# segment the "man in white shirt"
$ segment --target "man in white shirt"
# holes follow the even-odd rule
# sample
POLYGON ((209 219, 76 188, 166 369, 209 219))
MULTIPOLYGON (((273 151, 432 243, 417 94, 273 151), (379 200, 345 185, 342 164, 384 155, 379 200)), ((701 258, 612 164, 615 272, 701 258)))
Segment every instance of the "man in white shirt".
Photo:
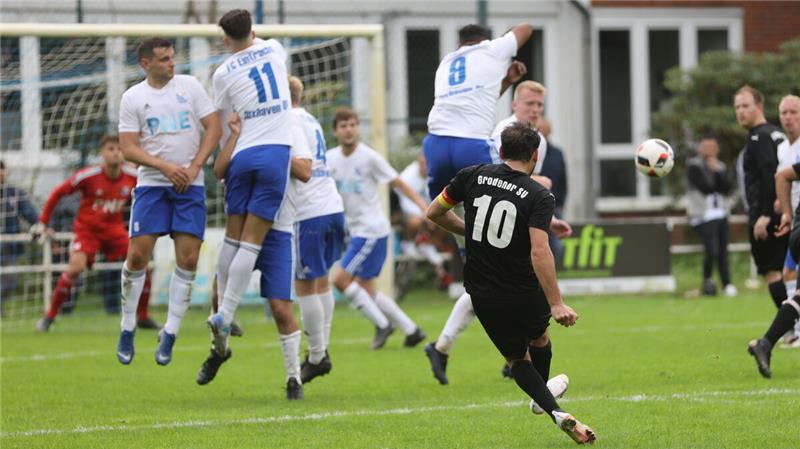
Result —
MULTIPOLYGON (((493 130, 491 137, 491 150, 494 163, 501 163, 499 152, 501 133, 505 128, 514 123, 521 122, 534 128, 543 116, 545 102, 546 88, 540 83, 529 79, 518 84, 515 89, 512 104, 512 114, 498 123, 493 130)), ((534 169, 533 179, 549 189, 551 185, 551 181, 545 177, 539 175, 546 155, 547 147, 547 142, 544 135, 539 131, 540 141, 538 149, 538 160, 534 169)))
POLYGON ((227 219, 224 242, 219 254, 217 269, 218 292, 221 299, 219 311, 209 317, 207 322, 214 336, 214 346, 220 356, 226 355, 228 337, 235 312, 246 289, 266 235, 272 226, 282 202, 288 179, 291 140, 290 103, 286 64, 287 53, 277 39, 263 40, 255 38, 250 15, 246 10, 231 10, 220 19, 219 24, 225 33, 225 43, 234 53, 218 67, 213 76, 215 107, 223 111, 231 110, 242 118, 241 133, 236 141, 225 177, 226 181, 225 198, 227 219))
POLYGON ((345 220, 350 239, 338 272, 334 277, 334 284, 347 297, 351 304, 369 319, 376 326, 376 335, 371 347, 376 350, 382 347, 397 325, 406 336, 404 347, 414 347, 427 336, 400 308, 390 296, 376 290, 374 279, 379 275, 386 257, 390 224, 382 208, 379 193, 380 184, 387 183, 411 199, 422 209, 426 206, 418 194, 399 177, 397 172, 374 150, 359 141, 358 115, 349 108, 340 108, 334 113, 333 124, 334 134, 339 145, 327 152, 328 167, 344 202, 345 220))
POLYGON ((460 169, 482 163, 492 163, 489 139, 493 127, 497 100, 508 87, 520 79, 527 72, 523 63, 512 61, 518 50, 530 37, 533 30, 529 24, 519 24, 498 39, 488 40, 489 32, 480 25, 468 25, 459 30, 459 48, 444 57, 437 69, 435 79, 434 104, 428 116, 428 134, 423 142, 423 149, 428 165, 428 181, 431 198, 437 196, 460 169))
POLYGON ((176 268, 170 281, 168 319, 160 335, 160 343, 155 355, 157 364, 166 365, 171 361, 173 347, 181 320, 188 307, 206 221, 205 191, 202 167, 216 146, 221 134, 219 117, 199 81, 190 75, 174 75, 174 50, 170 41, 158 38, 151 38, 141 43, 138 49, 139 63, 147 75, 145 80, 133 86, 123 94, 120 107, 119 136, 122 151, 126 159, 139 165, 137 185, 134 191, 129 230, 130 238, 127 256, 122 272, 122 313, 121 332, 117 349, 117 357, 121 364, 130 364, 134 355, 134 336, 138 301, 145 283, 145 273, 158 237, 169 234, 175 242, 176 268))
MULTIPOLYGON (((778 171, 791 166, 796 163, 800 162, 800 97, 793 95, 788 95, 783 97, 779 105, 779 117, 787 138, 778 145, 778 171)), ((797 261, 792 258, 791 251, 787 250, 786 258, 784 264, 783 277, 787 290, 787 297, 792 297, 796 288, 797 270, 797 261)), ((783 337, 783 347, 800 348, 800 322, 798 322, 792 332, 783 337)), ((793 182, 791 188, 791 209, 795 211, 800 201, 800 182, 793 182)))

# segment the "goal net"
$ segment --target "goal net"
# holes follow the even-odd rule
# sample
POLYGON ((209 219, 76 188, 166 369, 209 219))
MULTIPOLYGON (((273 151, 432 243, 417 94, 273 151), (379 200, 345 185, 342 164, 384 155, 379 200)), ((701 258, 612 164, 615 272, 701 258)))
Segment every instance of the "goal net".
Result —
MULTIPOLYGON (((116 133, 120 98, 125 90, 145 78, 136 58, 136 47, 142 39, 156 35, 173 40, 176 55, 176 73, 196 75, 213 99, 211 77, 217 65, 229 55, 217 26, 209 25, 145 26, 135 25, 109 26, 95 25, 5 24, 0 25, 0 95, 2 99, 0 126, 0 149, 7 168, 5 182, 25 192, 38 212, 52 189, 78 168, 100 162, 97 152, 99 140, 105 133, 116 133)), ((361 114, 364 138, 379 150, 386 151, 381 26, 324 26, 255 26, 257 35, 279 38, 290 53, 289 71, 305 83, 304 107, 322 123, 329 147, 333 144, 329 123, 334 110, 340 106, 352 106, 361 114)), ((15 206, 0 208, 0 221, 20 221, 20 232, 1 234, 0 242, 3 247, 1 277, 3 325, 18 324, 28 325, 45 311, 56 280, 66 267, 72 222, 77 208, 76 198, 62 200, 50 224, 59 233, 42 245, 31 242, 25 232, 29 227, 15 206)), ((105 262, 100 256, 93 270, 86 272, 72 293, 78 304, 75 313, 117 313, 119 290, 119 262, 105 262)), ((225 224, 222 189, 208 165, 206 187, 209 230, 200 263, 193 302, 207 302, 218 244, 225 224)), ((174 262, 170 239, 161 239, 154 262, 152 303, 164 303, 166 290, 174 262)))

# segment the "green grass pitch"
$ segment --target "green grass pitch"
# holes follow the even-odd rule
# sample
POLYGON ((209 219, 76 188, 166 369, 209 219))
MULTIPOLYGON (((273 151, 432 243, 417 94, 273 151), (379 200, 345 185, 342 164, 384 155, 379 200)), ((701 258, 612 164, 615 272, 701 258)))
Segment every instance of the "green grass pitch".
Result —
MULTIPOLYGON (((132 366, 121 366, 115 358, 118 318, 79 313, 60 319, 48 334, 35 334, 32 326, 5 326, 2 332, 2 410, 0 446, 6 448, 566 448, 576 445, 547 418, 530 414, 525 397, 512 381, 500 378, 501 359, 476 320, 453 348, 448 370, 450 385, 441 387, 432 376, 422 348, 404 349, 401 335, 394 335, 382 351, 369 351, 373 328, 356 312, 340 305, 336 310, 331 354, 334 372, 305 386, 305 400, 292 402, 285 400, 283 368, 274 325, 265 320, 259 308, 243 309, 239 320, 247 330, 244 338, 232 340, 234 355, 210 386, 196 386, 194 376, 209 350, 203 310, 192 310, 185 319, 171 366, 159 367, 154 363, 155 332, 137 331, 137 353, 132 366)), ((773 356, 773 380, 762 380, 745 348, 748 339, 761 335, 776 311, 762 290, 741 293, 738 298, 682 299, 667 295, 567 299, 581 316, 577 326, 567 329, 551 325, 554 344, 553 375, 565 371, 572 381, 561 405, 596 430, 599 448, 800 448, 796 430, 800 413, 800 350, 776 349, 773 356)), ((439 333, 453 303, 435 291, 416 291, 402 304, 433 339, 439 333)), ((154 314, 163 321, 163 309, 154 314)))

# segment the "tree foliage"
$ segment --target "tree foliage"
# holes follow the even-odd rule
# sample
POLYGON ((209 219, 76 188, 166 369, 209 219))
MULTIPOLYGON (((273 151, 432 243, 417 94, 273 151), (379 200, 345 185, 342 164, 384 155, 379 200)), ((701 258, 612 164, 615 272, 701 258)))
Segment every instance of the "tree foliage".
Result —
POLYGON ((653 115, 651 135, 665 139, 672 145, 676 155, 675 169, 667 178, 670 190, 676 197, 683 194, 684 188, 685 161, 696 154, 697 141, 705 134, 712 133, 717 136, 720 146, 720 157, 732 171, 737 156, 745 144, 747 131, 738 125, 733 106, 733 97, 736 91, 745 84, 755 87, 765 94, 765 114, 768 121, 779 126, 778 103, 783 96, 791 93, 800 94, 800 38, 783 43, 776 53, 751 53, 711 52, 703 55, 697 67, 685 71, 675 68, 668 71, 664 85, 673 95, 663 108, 653 115))

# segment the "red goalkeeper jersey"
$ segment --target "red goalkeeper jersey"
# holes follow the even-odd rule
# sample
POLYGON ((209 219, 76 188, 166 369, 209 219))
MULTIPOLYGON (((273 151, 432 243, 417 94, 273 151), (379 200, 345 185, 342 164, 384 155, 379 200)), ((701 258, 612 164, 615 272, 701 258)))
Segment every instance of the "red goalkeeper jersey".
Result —
POLYGON ((103 166, 92 166, 81 169, 54 190, 49 197, 42 211, 39 219, 41 223, 47 224, 56 205, 62 197, 79 192, 81 197, 79 209, 74 224, 75 229, 87 229, 96 230, 101 232, 113 227, 124 227, 123 208, 131 199, 131 193, 136 184, 136 170, 124 163, 120 176, 112 180, 104 171, 103 166))

